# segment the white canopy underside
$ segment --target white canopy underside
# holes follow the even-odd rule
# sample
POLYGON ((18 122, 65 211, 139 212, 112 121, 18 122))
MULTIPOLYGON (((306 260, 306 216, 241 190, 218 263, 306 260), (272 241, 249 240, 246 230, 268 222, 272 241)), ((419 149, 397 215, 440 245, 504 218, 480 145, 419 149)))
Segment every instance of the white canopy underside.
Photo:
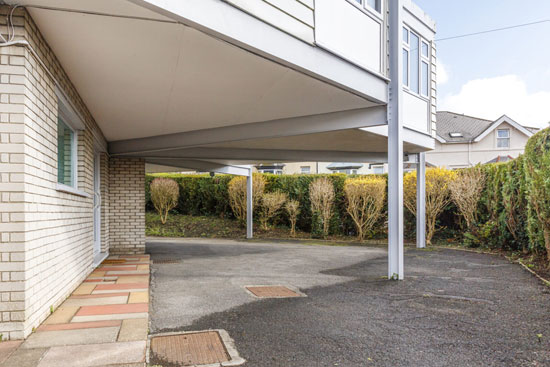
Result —
MULTIPOLYGON (((28 10, 109 142, 142 138, 289 118, 368 108, 378 105, 370 100, 219 39, 127 1, 97 0, 24 0, 17 3, 30 6, 28 10)), ((260 150, 288 150, 387 153, 387 139, 384 134, 355 129, 289 136, 260 138, 205 145, 211 152, 217 149, 249 149, 252 155, 246 159, 221 156, 207 159, 222 164, 243 164, 270 161, 291 161, 295 159, 258 159, 254 152, 260 150)), ((406 142, 403 150, 409 153, 426 150, 406 142)), ((387 124, 382 118, 378 125, 387 124)))

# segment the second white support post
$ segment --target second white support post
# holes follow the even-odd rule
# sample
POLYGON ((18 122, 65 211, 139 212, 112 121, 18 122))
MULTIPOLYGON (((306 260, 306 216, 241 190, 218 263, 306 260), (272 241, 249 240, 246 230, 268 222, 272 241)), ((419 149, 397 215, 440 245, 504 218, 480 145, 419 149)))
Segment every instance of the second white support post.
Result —
POLYGON ((426 162, 425 153, 418 153, 417 174, 417 188, 416 233, 416 244, 417 248, 426 248, 426 182, 425 178, 426 168, 426 162))
POLYGON ((388 279, 404 279, 404 237, 403 228, 404 224, 403 209, 403 114, 402 106, 403 96, 403 81, 402 67, 403 63, 402 50, 402 11, 403 7, 402 0, 393 0, 389 2, 390 42, 390 80, 388 111, 388 163, 389 167, 388 182, 388 279))
POLYGON ((247 195, 246 212, 247 238, 249 239, 253 238, 253 174, 252 167, 249 168, 249 173, 247 177, 247 195))

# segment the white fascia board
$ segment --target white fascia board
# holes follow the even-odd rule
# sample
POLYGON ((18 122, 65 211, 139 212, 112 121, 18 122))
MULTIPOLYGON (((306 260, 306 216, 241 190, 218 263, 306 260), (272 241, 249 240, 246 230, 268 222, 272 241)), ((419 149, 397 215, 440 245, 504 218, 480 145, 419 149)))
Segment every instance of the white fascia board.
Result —
POLYGON ((249 176, 250 170, 248 167, 229 165, 224 165, 214 162, 200 160, 182 159, 160 158, 155 158, 151 159, 146 159, 146 163, 164 166, 177 167, 204 172, 211 172, 236 175, 241 176, 249 176))
POLYGON ((348 62, 318 47, 312 46, 256 18, 229 4, 219 0, 126 0, 189 26, 265 58, 340 88, 377 103, 387 103, 387 81, 380 77, 348 62))
POLYGON ((521 132, 528 137, 533 136, 533 133, 512 119, 505 115, 503 115, 490 126, 484 132, 474 139, 474 142, 478 142, 485 138, 489 134, 496 129, 503 123, 507 123, 515 128, 521 132))
POLYGON ((113 155, 126 155, 136 153, 141 154, 156 151, 163 151, 184 148, 198 147, 205 145, 246 140, 284 137, 334 131, 386 124, 387 113, 385 105, 369 108, 291 118, 266 121, 244 124, 165 135, 111 142, 109 146, 109 152, 113 155))
POLYGON ((300 162, 309 161, 317 161, 328 162, 332 161, 341 162, 358 162, 383 163, 387 162, 387 152, 366 152, 344 151, 326 151, 304 150, 262 149, 232 148, 220 148, 210 147, 208 148, 194 148, 150 153, 142 157, 147 160, 164 159, 210 160, 219 159, 245 162, 254 161, 300 162))
POLYGON ((446 140, 442 138, 438 135, 436 133, 435 139, 439 142, 443 144, 446 144, 447 142, 446 140))
POLYGON ((404 0, 403 3, 405 11, 405 17, 407 13, 414 17, 426 27, 433 33, 437 32, 436 31, 436 22, 416 4, 411 0, 404 0))
MULTIPOLYGON (((430 135, 413 130, 403 126, 403 139, 404 143, 411 144, 422 148, 426 151, 435 149, 435 139, 430 135)), ((378 126, 363 128, 360 130, 378 135, 388 137, 388 125, 384 126, 378 126)))

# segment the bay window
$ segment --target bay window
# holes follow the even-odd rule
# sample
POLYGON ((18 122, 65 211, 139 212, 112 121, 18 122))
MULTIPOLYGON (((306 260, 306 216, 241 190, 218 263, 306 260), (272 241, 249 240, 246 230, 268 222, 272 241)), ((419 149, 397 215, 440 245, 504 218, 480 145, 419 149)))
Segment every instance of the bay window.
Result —
POLYGON ((430 48, 429 43, 425 41, 418 35, 404 26, 403 31, 403 84, 411 92, 425 97, 429 97, 430 83, 430 48))

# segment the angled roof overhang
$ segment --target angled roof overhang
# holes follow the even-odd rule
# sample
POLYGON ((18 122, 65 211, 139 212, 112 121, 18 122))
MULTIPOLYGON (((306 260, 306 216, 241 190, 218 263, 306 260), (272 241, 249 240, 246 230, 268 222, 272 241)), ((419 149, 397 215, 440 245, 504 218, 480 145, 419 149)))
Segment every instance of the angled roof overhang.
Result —
POLYGON ((528 137, 531 137, 533 134, 533 132, 516 122, 516 121, 505 115, 504 115, 498 119, 493 123, 484 131, 478 136, 474 140, 475 142, 479 142, 497 128, 503 123, 507 123, 515 128, 522 133, 528 137))

